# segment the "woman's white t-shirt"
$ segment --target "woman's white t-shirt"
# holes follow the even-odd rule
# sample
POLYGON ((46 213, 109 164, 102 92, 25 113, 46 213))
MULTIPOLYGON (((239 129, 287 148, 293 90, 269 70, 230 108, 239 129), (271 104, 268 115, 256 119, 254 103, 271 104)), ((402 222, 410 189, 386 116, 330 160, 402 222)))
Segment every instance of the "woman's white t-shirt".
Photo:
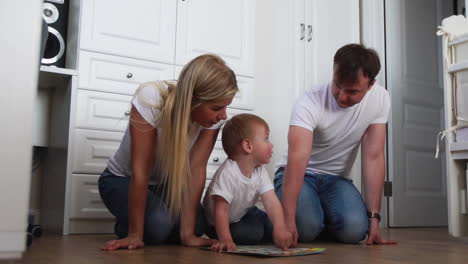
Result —
MULTIPOLYGON (((162 85, 166 89, 169 87, 163 82, 151 82, 143 85, 138 91, 132 101, 132 104, 143 118, 150 124, 157 129, 157 134, 160 135, 163 128, 161 127, 159 122, 161 113, 158 107, 161 102, 160 90, 157 85, 162 85)), ((128 125, 118 149, 108 162, 107 167, 112 174, 119 176, 125 176, 127 177, 132 175, 131 154, 131 135, 128 125)), ((218 129, 222 126, 223 122, 220 122, 209 128, 205 128, 194 122, 191 125, 193 129, 190 129, 188 150, 191 149, 199 135, 201 130, 206 129, 218 129)), ((152 175, 152 181, 157 180, 156 176, 152 175)), ((159 137, 157 141, 161 141, 159 137)))

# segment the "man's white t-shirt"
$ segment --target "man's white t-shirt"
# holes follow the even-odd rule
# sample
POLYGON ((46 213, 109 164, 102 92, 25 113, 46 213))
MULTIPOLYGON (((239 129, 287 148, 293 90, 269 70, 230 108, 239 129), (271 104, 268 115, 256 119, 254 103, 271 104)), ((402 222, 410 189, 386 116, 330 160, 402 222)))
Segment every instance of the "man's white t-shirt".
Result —
POLYGON ((229 204, 229 223, 234 223, 239 221, 247 212, 249 208, 255 205, 260 195, 261 195, 268 191, 273 190, 273 185, 271 180, 265 167, 261 166, 255 169, 250 178, 243 175, 236 161, 227 158, 226 160, 217 170, 207 190, 203 200, 203 204, 206 216, 210 224, 214 225, 214 205, 213 196, 216 195, 220 196, 226 200, 229 204))
MULTIPOLYGON (((387 124, 390 108, 390 98, 388 93, 382 86, 375 84, 366 94, 360 103, 348 108, 340 108, 332 94, 332 83, 326 83, 306 92, 298 100, 293 109, 290 120, 290 126, 296 126, 305 128, 313 132, 313 140, 312 153, 306 168, 306 172, 312 172, 336 175, 346 176, 353 165, 362 137, 369 125, 374 124, 387 124)), ((287 151, 277 164, 277 168, 286 166, 287 162, 287 151)))
MULTIPOLYGON (((150 82, 142 85, 142 86, 138 91, 132 101, 132 104, 143 118, 150 124, 157 129, 157 134, 160 135, 163 128, 160 125, 160 117, 161 113, 158 107, 161 101, 160 91, 158 87, 161 86, 166 89, 169 87, 163 82, 150 82)), ((108 168, 112 174, 119 176, 132 176, 131 153, 131 136, 129 127, 128 126, 119 147, 107 164, 108 168)), ((206 129, 218 129, 222 126, 224 122, 220 122, 209 128, 205 128, 194 122, 191 125, 192 129, 190 129, 188 150, 191 149, 199 135, 201 130, 206 129)), ((154 170, 151 179, 152 182, 157 181, 156 172, 154 170)), ((158 143, 161 139, 158 136, 158 143)))

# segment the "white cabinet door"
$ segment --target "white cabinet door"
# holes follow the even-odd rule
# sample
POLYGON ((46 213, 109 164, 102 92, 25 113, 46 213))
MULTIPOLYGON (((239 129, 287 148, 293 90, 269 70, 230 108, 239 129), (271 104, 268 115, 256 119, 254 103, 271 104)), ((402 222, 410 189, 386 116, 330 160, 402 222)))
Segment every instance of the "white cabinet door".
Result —
POLYGON ((291 3, 292 7, 291 10, 292 20, 291 18, 293 24, 291 25, 293 34, 292 45, 293 67, 292 71, 293 75, 293 79, 294 95, 296 98, 301 95, 304 90, 304 86, 305 84, 304 80, 305 78, 304 74, 305 50, 306 28, 307 26, 305 22, 305 0, 293 0, 291 3))
POLYGON ((255 0, 214 0, 194 1, 190 0, 188 1, 179 1, 178 6, 176 56, 176 64, 180 65, 184 65, 192 59, 199 55, 207 53, 214 53, 222 57, 227 63, 238 75, 253 76, 254 67, 254 54, 255 0))
MULTIPOLYGON (((247 110, 254 110, 254 78, 238 76, 236 76, 239 91, 236 94, 232 102, 229 106, 229 108, 233 108, 247 110)), ((176 65, 175 70, 174 80, 175 78, 177 80, 182 70, 182 67, 176 65)))
POLYGON ((237 76, 237 82, 239 90, 236 94, 230 106, 232 108, 234 108, 246 110, 253 110, 254 108, 254 79, 240 76, 237 76))
POLYGON ((140 84, 150 81, 173 79, 174 69, 174 65, 144 61, 90 52, 81 51, 79 61, 79 75, 78 86, 79 88, 131 95, 133 95, 140 84))
POLYGON ((106 167, 108 161, 117 150, 124 134, 120 132, 115 132, 91 130, 75 129, 75 133, 73 139, 73 152, 72 171, 73 173, 96 174, 101 174, 106 167))
POLYGON ((114 218, 111 214, 107 209, 101 199, 98 188, 98 180, 99 176, 95 175, 72 175, 72 190, 71 195, 70 214, 70 218, 89 218, 93 219, 97 218, 102 219, 112 219, 114 218))
POLYGON ((332 77, 333 61, 334 55, 339 48, 346 44, 360 42, 359 0, 331 0, 327 1, 311 0, 294 0, 291 4, 292 25, 293 35, 292 43, 293 51, 293 59, 294 93, 295 97, 300 96, 304 91, 309 89, 318 84, 330 81, 332 77))
POLYGON ((334 55, 339 48, 350 43, 360 43, 360 17, 359 0, 326 0, 328 1, 317 0, 311 1, 307 0, 305 5, 306 15, 306 35, 304 40, 306 45, 305 52, 305 89, 309 89, 314 85, 330 81, 333 73, 333 59, 334 55))
POLYGON ((76 128, 93 129, 124 132, 127 127, 130 113, 132 96, 100 92, 78 89, 77 93, 76 128))
POLYGON ((141 59, 174 64, 176 18, 176 6, 177 2, 174 0, 139 0, 135 1, 115 0, 82 0, 81 33, 81 39, 80 48, 87 50, 141 59))

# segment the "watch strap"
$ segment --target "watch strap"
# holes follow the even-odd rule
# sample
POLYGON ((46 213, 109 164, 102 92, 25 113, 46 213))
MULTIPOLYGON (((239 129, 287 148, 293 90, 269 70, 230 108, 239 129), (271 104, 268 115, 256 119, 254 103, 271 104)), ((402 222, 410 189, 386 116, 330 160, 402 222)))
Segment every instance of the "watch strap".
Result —
POLYGON ((373 212, 369 211, 368 210, 367 215, 369 219, 372 218, 376 218, 378 221, 379 223, 381 219, 381 215, 377 212, 373 212))

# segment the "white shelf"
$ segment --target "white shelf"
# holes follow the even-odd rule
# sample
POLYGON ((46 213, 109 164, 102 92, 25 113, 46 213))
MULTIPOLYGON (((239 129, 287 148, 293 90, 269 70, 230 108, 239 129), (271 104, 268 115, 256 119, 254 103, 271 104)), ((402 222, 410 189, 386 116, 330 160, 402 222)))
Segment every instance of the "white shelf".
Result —
POLYGON ((450 151, 452 154, 453 159, 458 159, 456 160, 464 159, 468 159, 468 142, 453 142, 455 143, 450 143, 449 147, 450 151))
POLYGON ((40 67, 40 71, 43 72, 53 73, 57 74, 66 75, 71 75, 69 76, 77 75, 77 70, 70 69, 64 68, 60 68, 52 66, 47 66, 41 65, 40 67))
POLYGON ((449 66, 448 67, 448 72, 451 73, 452 73, 464 70, 468 70, 468 62, 463 62, 461 63, 453 64, 449 66))
POLYGON ((458 45, 461 43, 468 42, 468 34, 464 34, 459 36, 458 36, 455 40, 449 41, 448 45, 449 47, 453 46, 458 45))
POLYGON ((450 151, 468 151, 468 141, 464 142, 454 142, 450 144, 450 151))
POLYGON ((62 68, 51 66, 47 66, 41 65, 40 69, 39 80, 38 84, 39 88, 59 88, 61 87, 66 88, 67 84, 71 77, 76 76, 78 74, 77 70, 62 68))

